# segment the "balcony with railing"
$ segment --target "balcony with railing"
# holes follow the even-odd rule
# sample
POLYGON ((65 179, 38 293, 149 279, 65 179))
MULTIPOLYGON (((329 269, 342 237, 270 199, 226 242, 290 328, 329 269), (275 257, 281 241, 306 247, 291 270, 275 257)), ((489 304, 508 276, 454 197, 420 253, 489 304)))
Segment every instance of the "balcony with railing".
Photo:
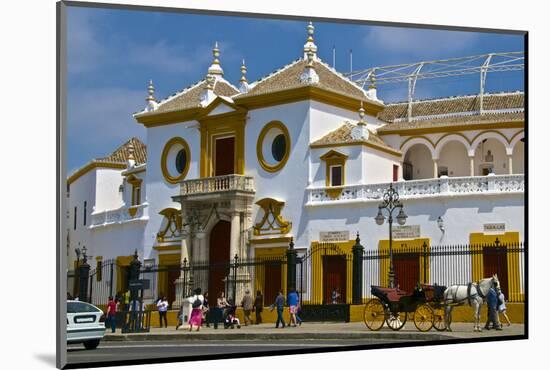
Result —
POLYGON ((233 174, 229 175, 219 176, 197 179, 186 180, 181 182, 180 191, 180 196, 186 197, 200 195, 232 193, 240 193, 253 195, 255 192, 253 177, 241 175, 233 174))
POLYGON ((94 211, 91 216, 92 220, 90 228, 93 228, 135 221, 144 221, 148 220, 148 216, 146 211, 147 203, 144 203, 139 205, 129 207, 125 206, 117 209, 104 211, 95 213, 94 211))
MULTIPOLYGON (((393 186, 398 192, 401 199, 410 199, 434 197, 461 196, 479 194, 511 194, 524 192, 524 174, 516 175, 497 175, 462 177, 444 177, 433 179, 405 181, 394 182, 393 186)), ((307 206, 311 206, 376 201, 380 201, 385 191, 391 183, 380 183, 378 184, 364 184, 335 187, 309 188, 307 206), (331 196, 335 188, 341 188, 341 194, 336 197, 331 196)))

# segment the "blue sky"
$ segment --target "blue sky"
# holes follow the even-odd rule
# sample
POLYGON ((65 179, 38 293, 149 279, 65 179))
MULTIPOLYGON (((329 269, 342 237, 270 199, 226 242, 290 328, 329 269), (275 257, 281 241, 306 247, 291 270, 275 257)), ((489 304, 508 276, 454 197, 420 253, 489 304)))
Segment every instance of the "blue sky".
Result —
MULTIPOLYGON (((93 159, 107 155, 133 135, 145 140, 145 129, 133 119, 132 113, 144 108, 148 80, 153 78, 157 99, 163 98, 203 78, 212 60, 211 48, 218 41, 221 53, 220 60, 227 79, 237 85, 240 77, 240 63, 244 57, 248 70, 247 77, 250 82, 266 75, 301 56, 306 37, 306 21, 273 20, 237 17, 69 7, 67 32, 68 52, 68 148, 67 169, 69 173, 93 159)), ((332 48, 336 46, 336 69, 342 72, 349 72, 349 50, 353 48, 353 70, 357 69, 482 54, 493 52, 524 51, 523 36, 488 33, 413 29, 408 28, 342 24, 315 21, 315 38, 319 57, 332 65, 332 48)), ((471 75, 463 78, 439 79, 418 82, 416 98, 426 98, 477 93, 479 86, 479 75, 471 75)), ((487 85, 488 91, 506 91, 523 90, 523 76, 521 72, 489 74, 487 85)), ((378 95, 387 102, 406 100, 406 85, 387 84, 379 86, 378 95)))

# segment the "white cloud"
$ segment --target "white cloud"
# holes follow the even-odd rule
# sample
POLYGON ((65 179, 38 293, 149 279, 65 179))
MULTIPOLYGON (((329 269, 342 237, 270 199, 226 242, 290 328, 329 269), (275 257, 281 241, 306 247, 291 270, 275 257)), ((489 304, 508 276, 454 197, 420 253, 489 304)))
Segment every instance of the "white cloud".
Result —
POLYGON ((403 54, 407 54, 417 58, 421 58, 442 57, 451 53, 461 51, 469 47, 477 41, 478 35, 474 32, 449 31, 405 28, 389 27, 373 27, 368 33, 364 40, 365 46, 382 51, 403 54))

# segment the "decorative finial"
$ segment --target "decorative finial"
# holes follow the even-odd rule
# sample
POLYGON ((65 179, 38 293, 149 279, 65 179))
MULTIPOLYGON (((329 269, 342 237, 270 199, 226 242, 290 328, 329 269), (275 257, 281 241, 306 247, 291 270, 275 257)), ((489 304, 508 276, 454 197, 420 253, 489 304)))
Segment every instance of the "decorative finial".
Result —
POLYGON ((128 146, 128 159, 130 159, 134 160, 134 146, 132 141, 131 140, 128 146))
POLYGON ((317 46, 315 45, 313 36, 315 27, 313 25, 310 21, 307 27, 307 31, 308 35, 306 43, 304 45, 304 60, 305 58, 306 60, 308 51, 312 52, 314 57, 316 56, 317 48, 317 46))
POLYGON ((365 115, 365 111, 363 107, 363 101, 361 101, 361 103, 359 111, 358 110, 360 119, 358 122, 358 125, 365 125, 364 117, 365 115))
POLYGON ((300 81, 305 84, 315 84, 319 82, 319 77, 315 70, 315 68, 313 62, 314 54, 312 50, 308 50, 306 54, 307 58, 307 64, 306 64, 304 72, 300 75, 300 81))
POLYGON ((245 64, 245 60, 243 58, 242 63, 240 70, 241 70, 241 74, 239 90, 241 93, 245 93, 248 92, 249 88, 248 82, 246 77, 247 69, 245 64))
POLYGON ((146 99, 147 105, 146 109, 149 111, 156 109, 156 108, 158 104, 154 96, 154 93, 155 89, 152 80, 149 80, 148 89, 148 95, 146 99))
POLYGON ((213 75, 209 74, 206 77, 206 85, 201 93, 200 98, 200 106, 205 107, 211 103, 216 97, 215 93, 214 92, 214 86, 216 79, 217 78, 213 75))
POLYGON ((369 77, 370 83, 368 89, 367 94, 366 94, 369 99, 372 100, 382 103, 382 99, 381 101, 377 96, 376 83, 376 74, 375 69, 373 69, 369 77))
POLYGON ((220 52, 217 41, 216 40, 214 48, 212 50, 213 56, 214 58, 212 64, 209 68, 208 70, 208 74, 212 75, 215 77, 219 76, 223 76, 224 73, 219 60, 220 52))
POLYGON ((375 70, 373 69, 372 73, 370 75, 370 81, 369 90, 372 89, 376 89, 376 79, 375 70))

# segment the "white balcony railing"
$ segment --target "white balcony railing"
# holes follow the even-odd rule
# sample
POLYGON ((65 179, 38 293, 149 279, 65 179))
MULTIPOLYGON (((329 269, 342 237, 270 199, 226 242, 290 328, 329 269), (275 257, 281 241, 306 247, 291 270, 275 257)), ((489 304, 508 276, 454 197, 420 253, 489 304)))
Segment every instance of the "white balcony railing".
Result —
MULTIPOLYGON (((495 175, 471 177, 445 177, 434 179, 403 181, 393 183, 394 188, 398 191, 401 199, 409 199, 429 197, 478 194, 524 193, 524 174, 516 175, 495 175)), ((389 187, 391 183, 382 183, 380 184, 355 185, 343 186, 340 195, 332 198, 327 191, 336 188, 308 188, 308 206, 381 200, 384 192, 389 187)))
POLYGON ((114 224, 119 224, 131 221, 140 220, 147 220, 148 218, 145 211, 148 203, 144 203, 136 206, 129 207, 125 206, 114 210, 109 210, 101 212, 91 214, 92 222, 90 228, 109 225, 114 224))
POLYGON ((218 193, 223 192, 238 191, 255 193, 253 177, 233 174, 235 175, 228 175, 188 180, 181 182, 180 195, 184 196, 200 194, 218 193))

